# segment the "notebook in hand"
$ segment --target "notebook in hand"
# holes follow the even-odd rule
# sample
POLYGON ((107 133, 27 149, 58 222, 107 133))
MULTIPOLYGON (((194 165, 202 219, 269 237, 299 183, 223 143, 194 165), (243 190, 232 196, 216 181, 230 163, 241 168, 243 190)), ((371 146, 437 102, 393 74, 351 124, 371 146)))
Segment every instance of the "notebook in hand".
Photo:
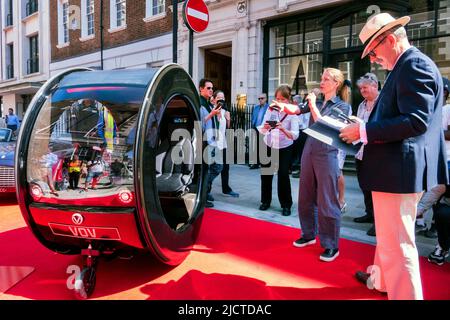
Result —
POLYGON ((361 147, 362 143, 358 142, 352 144, 348 144, 342 141, 339 137, 340 129, 348 125, 342 121, 332 118, 328 116, 323 116, 308 128, 303 131, 303 132, 316 139, 329 145, 342 150, 351 155, 355 155, 361 147))

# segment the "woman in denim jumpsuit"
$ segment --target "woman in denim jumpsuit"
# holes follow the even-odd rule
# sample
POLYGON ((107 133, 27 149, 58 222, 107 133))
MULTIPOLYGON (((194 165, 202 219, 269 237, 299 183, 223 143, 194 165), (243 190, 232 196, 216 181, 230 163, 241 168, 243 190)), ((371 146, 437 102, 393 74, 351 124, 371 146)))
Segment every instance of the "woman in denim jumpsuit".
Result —
MULTIPOLYGON (((338 180, 340 173, 338 162, 338 149, 313 138, 309 136, 306 141, 301 161, 301 168, 298 204, 298 210, 302 233, 302 237, 292 244, 297 247, 302 247, 314 244, 318 229, 320 244, 325 250, 320 256, 320 260, 328 262, 333 261, 339 254, 339 239, 341 220, 341 212, 338 197, 338 180)), ((351 106, 347 103, 349 90, 348 86, 344 82, 344 76, 340 70, 332 68, 326 68, 323 73, 320 85, 320 89, 325 98, 323 103, 316 103, 316 96, 312 93, 308 95, 307 100, 309 100, 308 106, 303 109, 302 113, 311 111, 310 125, 320 117, 330 115, 333 108, 338 108, 345 114, 350 114, 351 106)))

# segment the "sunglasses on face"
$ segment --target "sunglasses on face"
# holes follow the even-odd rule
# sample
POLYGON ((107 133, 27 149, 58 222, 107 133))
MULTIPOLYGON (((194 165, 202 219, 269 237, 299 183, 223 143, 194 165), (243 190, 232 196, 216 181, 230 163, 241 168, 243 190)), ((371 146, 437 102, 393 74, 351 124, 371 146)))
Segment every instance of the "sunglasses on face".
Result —
POLYGON ((382 38, 382 40, 378 42, 378 44, 374 47, 372 49, 368 54, 368 56, 372 57, 373 58, 377 57, 376 56, 376 53, 373 51, 381 44, 382 44, 387 37, 389 35, 386 35, 386 36, 382 38))
POLYGON ((264 100, 266 98, 264 97, 259 97, 258 100, 264 100))

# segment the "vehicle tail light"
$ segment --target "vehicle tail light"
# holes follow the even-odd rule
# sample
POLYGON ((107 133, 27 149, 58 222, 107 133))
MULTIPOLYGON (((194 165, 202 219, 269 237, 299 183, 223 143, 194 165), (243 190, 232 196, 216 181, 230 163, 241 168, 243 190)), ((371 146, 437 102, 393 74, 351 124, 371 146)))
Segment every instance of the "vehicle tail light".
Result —
POLYGON ((33 184, 30 189, 31 196, 32 196, 35 201, 39 201, 42 197, 43 196, 43 192, 42 188, 38 185, 37 184, 33 184))
POLYGON ((125 204, 128 204, 132 202, 134 197, 133 198, 133 194, 130 190, 126 189, 123 189, 119 191, 118 197, 121 202, 125 204))

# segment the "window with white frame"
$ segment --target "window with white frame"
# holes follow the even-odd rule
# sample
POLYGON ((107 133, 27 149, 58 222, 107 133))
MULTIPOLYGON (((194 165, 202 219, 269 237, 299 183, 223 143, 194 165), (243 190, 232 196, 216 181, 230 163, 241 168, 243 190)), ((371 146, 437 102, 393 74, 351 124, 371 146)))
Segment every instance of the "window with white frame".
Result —
POLYGON ((82 13, 82 29, 81 33, 83 38, 86 37, 93 36, 95 32, 94 19, 94 0, 82 0, 82 9, 81 7, 82 13))
MULTIPOLYGON (((5 26, 12 26, 13 24, 13 1, 11 0, 5 2, 5 9, 4 7, 5 13, 5 26)), ((0 9, 1 11, 1 7, 0 9)))
POLYGON ((113 29, 122 27, 126 27, 126 0, 110 0, 110 28, 113 29))
POLYGON ((31 74, 34 73, 39 72, 39 44, 38 39, 39 39, 38 35, 33 36, 29 37, 29 58, 27 61, 27 74, 31 74))
POLYGON ((146 0, 146 16, 147 18, 161 14, 165 12, 165 0, 146 0))
POLYGON ((58 44, 60 45, 69 43, 69 4, 67 0, 58 0, 58 44))
POLYGON ((26 17, 38 11, 38 0, 25 0, 22 4, 25 10, 25 11, 23 16, 26 17))

